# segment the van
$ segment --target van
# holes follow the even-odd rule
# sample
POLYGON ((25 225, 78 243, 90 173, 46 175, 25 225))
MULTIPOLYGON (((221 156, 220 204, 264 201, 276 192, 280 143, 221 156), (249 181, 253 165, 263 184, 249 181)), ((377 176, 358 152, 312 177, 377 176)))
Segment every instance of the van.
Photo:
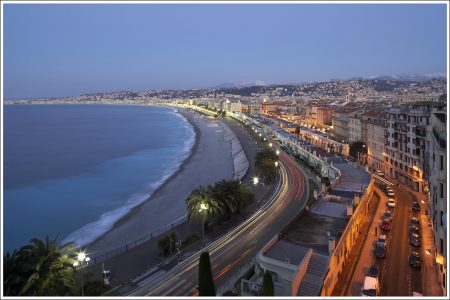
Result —
POLYGON ((379 296, 379 284, 378 279, 374 277, 366 276, 364 279, 364 283, 362 288, 361 289, 361 296, 365 297, 369 296, 370 297, 379 296))

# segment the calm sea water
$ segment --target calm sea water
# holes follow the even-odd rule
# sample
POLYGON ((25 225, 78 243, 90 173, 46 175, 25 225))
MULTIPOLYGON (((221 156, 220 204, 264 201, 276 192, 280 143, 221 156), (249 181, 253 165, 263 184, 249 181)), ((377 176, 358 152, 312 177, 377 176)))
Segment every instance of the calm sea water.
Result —
POLYGON ((69 105, 17 105, 4 107, 4 213, 4 250, 9 251, 25 244, 33 237, 42 238, 46 235, 54 236, 59 233, 60 240, 67 239, 73 240, 82 245, 91 242, 111 228, 115 222, 144 200, 178 169, 183 160, 189 155, 195 139, 195 134, 191 125, 171 108, 143 106, 69 105))

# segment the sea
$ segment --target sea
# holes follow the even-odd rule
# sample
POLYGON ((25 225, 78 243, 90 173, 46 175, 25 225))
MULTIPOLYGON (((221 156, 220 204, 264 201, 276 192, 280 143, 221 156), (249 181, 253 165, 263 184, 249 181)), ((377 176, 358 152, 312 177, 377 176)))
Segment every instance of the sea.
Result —
POLYGON ((189 156, 195 142, 195 131, 189 122, 173 108, 152 106, 114 105, 5 105, 4 109, 3 184, 3 243, 5 253, 26 244, 33 238, 57 237, 60 242, 73 241, 80 246, 89 244, 112 228, 115 222, 127 214, 130 210, 144 201, 173 174, 178 170, 185 159, 189 156))

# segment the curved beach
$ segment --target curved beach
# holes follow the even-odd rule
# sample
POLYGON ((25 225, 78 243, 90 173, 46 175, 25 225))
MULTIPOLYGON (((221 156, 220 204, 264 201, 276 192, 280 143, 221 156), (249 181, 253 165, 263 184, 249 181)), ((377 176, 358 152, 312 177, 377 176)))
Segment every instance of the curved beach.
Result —
POLYGON ((178 171, 146 201, 134 209, 115 224, 115 227, 88 246, 89 252, 94 256, 110 251, 161 230, 161 224, 165 224, 170 228, 171 223, 184 219, 186 212, 185 200, 192 190, 201 185, 205 186, 210 185, 222 179, 232 179, 236 176, 235 167, 236 150, 241 145, 236 145, 236 141, 230 135, 230 130, 224 123, 216 120, 211 120, 197 113, 183 110, 178 111, 186 118, 196 130, 196 142, 192 150, 192 154, 184 162, 178 171))

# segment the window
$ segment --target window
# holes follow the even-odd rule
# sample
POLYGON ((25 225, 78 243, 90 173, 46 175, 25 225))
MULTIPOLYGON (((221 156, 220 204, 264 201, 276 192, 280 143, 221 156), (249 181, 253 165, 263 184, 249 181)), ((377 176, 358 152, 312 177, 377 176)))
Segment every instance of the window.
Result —
MULTIPOLYGON (((441 226, 443 226, 443 211, 440 211, 440 220, 439 218, 441 226)), ((440 252, 443 253, 443 252, 444 251, 440 252)))
POLYGON ((443 155, 440 155, 440 170, 443 170, 443 164, 444 166, 443 161, 443 155))
POLYGON ((444 188, 443 183, 440 183, 440 198, 444 198, 444 188))

